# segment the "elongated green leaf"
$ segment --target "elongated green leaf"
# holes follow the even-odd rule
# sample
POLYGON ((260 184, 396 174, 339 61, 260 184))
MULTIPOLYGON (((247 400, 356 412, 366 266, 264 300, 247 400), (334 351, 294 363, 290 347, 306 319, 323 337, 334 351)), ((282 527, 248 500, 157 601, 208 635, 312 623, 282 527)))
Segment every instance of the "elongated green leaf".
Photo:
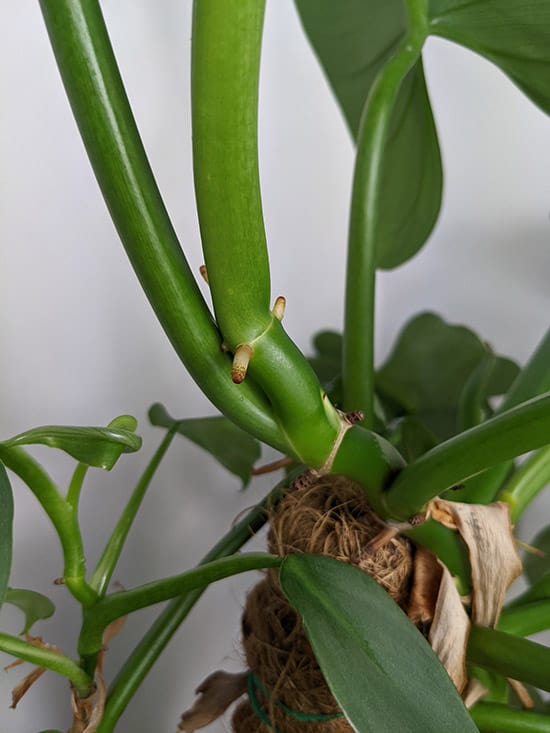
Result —
POLYGON ((250 480, 252 467, 261 455, 261 448, 258 441, 226 418, 222 416, 192 419, 177 420, 171 417, 163 405, 156 403, 149 409, 149 419, 153 425, 170 429, 176 422, 178 426, 177 431, 182 435, 201 447, 209 453, 230 472, 240 477, 243 483, 243 488, 247 486, 250 480))
POLYGON ((536 535, 531 544, 544 553, 543 558, 531 553, 526 554, 523 565, 524 572, 531 586, 546 577, 550 578, 550 525, 536 535))
MULTIPOLYGON (((421 60, 405 79, 396 102, 384 157, 384 174, 380 193, 381 229, 377 245, 379 266, 385 268, 395 267, 410 258, 425 242, 437 218, 441 202, 442 173, 438 141, 424 78, 421 60)), ((356 139, 363 107, 378 73, 394 52, 405 34, 407 23, 405 4, 400 0, 338 0, 296 0, 303 27, 318 57, 341 107, 352 135, 356 139)))
POLYGON ((429 12, 431 20, 431 32, 461 44, 484 56, 496 64, 524 91, 531 100, 546 112, 550 114, 550 87, 548 83, 548 69, 550 62, 550 5, 547 0, 529 0, 523 3, 516 0, 429 0, 429 12))
POLYGON ((538 395, 550 390, 550 328, 542 339, 524 367, 514 380, 499 410, 501 412, 511 408, 538 395))
POLYGON ((0 608, 4 600, 8 585, 11 570, 12 552, 12 545, 13 539, 12 535, 13 515, 14 511, 12 489, 4 465, 0 462, 0 608))
MULTIPOLYGON (((455 433, 461 401, 467 382, 483 360, 487 358, 487 347, 472 331, 463 326, 449 324, 436 314, 427 312, 413 317, 403 328, 388 359, 377 372, 376 381, 377 390, 386 401, 394 404, 396 413, 414 415, 441 440, 447 438, 455 433)), ((486 401, 489 397, 504 393, 518 374, 518 367, 509 359, 495 357, 494 367, 486 378, 479 400, 486 401)))
POLYGON ((25 616, 25 623, 21 634, 25 634, 29 631, 36 621, 46 619, 52 616, 55 610, 55 606, 50 599, 39 593, 31 590, 10 588, 6 593, 5 602, 15 606, 21 610, 25 616))
POLYGON ((67 453, 81 463, 110 470, 114 465, 122 453, 134 452, 140 449, 142 443, 141 438, 134 433, 132 428, 136 425, 135 419, 129 416, 121 416, 114 419, 108 427, 43 426, 29 430, 3 442, 3 446, 10 447, 40 444, 59 449, 67 453), (118 427, 121 421, 127 428, 118 427))
POLYGON ((302 616, 305 628, 328 685, 357 733, 379 733, 383 731, 406 731, 410 733, 468 733, 476 730, 457 692, 441 664, 423 637, 383 589, 366 573, 327 557, 307 555, 290 555, 284 560, 281 572, 281 586, 292 604, 302 616))

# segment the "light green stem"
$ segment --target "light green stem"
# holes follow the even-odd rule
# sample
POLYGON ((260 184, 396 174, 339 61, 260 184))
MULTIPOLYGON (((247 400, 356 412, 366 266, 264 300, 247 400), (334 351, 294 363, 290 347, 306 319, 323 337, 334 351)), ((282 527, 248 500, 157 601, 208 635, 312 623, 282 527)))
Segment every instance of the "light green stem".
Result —
POLYGON ((86 674, 77 663, 62 654, 57 653, 51 650, 35 646, 19 638, 0 632, 0 650, 17 658, 31 663, 39 667, 51 670, 69 679, 82 697, 88 697, 93 686, 93 679, 86 674))
POLYGON ((168 449, 178 429, 178 422, 168 431, 136 486, 106 545, 99 561, 90 579, 90 585, 97 593, 100 598, 104 596, 133 522, 138 512, 146 492, 157 469, 168 449))
POLYGON ((359 128, 349 227, 343 359, 344 408, 350 410, 362 409, 365 414, 364 426, 371 428, 374 424, 374 328, 375 282, 381 182, 383 171, 385 145, 395 102, 403 80, 419 58, 428 30, 426 0, 407 0, 408 20, 408 33, 398 49, 382 69, 366 101, 359 128))
POLYGON ((550 483, 550 444, 530 457, 514 474, 497 495, 497 500, 504 501, 510 505, 510 516, 513 523, 517 521, 535 496, 550 483))
POLYGON ((550 629, 550 597, 540 600, 507 607, 502 612, 498 622, 498 629, 504 632, 520 636, 529 636, 536 633, 550 629))
POLYGON ((481 731, 497 731, 501 733, 550 733, 550 716, 532 711, 519 710, 513 709, 504 704, 480 702, 473 706, 470 711, 473 721, 481 731))

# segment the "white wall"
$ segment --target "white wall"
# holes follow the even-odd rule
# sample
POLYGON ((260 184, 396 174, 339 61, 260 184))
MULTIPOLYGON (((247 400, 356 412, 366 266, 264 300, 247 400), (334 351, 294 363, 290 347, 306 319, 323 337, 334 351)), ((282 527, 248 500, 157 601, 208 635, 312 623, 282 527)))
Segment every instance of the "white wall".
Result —
MULTIPOLYGON (((159 328, 127 262, 100 197, 61 86, 37 4, 34 0, 4 0, 0 39, 0 233, 0 435, 5 436, 44 423, 104 424, 117 414, 128 411, 138 417, 146 445, 140 455, 124 458, 112 474, 91 473, 82 504, 82 523, 91 563, 96 559, 119 510, 162 434, 147 426, 146 411, 151 402, 162 400, 177 416, 195 416, 214 412, 180 365, 159 328)), ((444 209, 439 224, 425 249, 410 263, 379 278, 378 357, 383 358, 402 322, 420 309, 434 309, 450 320, 474 326, 498 351, 525 361, 549 323, 550 223, 550 122, 487 62, 444 42, 431 40, 426 49, 427 76, 441 138, 446 173, 444 209)), ((306 351, 312 333, 320 327, 341 327, 346 229, 353 149, 322 74, 304 38, 290 0, 268 2, 261 96, 261 160, 266 220, 272 255, 273 293, 287 295, 286 328, 306 351)), ((190 1, 104 0, 104 10, 135 113, 163 193, 194 270, 201 262, 191 176, 189 96, 190 1)), ((235 516, 266 493, 270 481, 259 481, 241 495, 237 481, 212 464, 197 448, 180 442, 162 468, 129 541, 116 576, 126 587, 190 567, 229 525, 235 516)), ((121 731, 174 730, 181 711, 192 702, 194 687, 213 669, 239 666, 238 623, 245 588, 253 581, 249 576, 213 587, 153 671, 123 720, 121 731)), ((51 585, 62 569, 52 530, 30 494, 17 484, 16 546, 12 584, 44 591, 60 604, 55 617, 35 630, 74 656, 78 620, 64 590, 51 585)), ((69 719, 65 682, 48 673, 14 712, 9 710, 9 691, 27 668, 0 673, 0 730, 4 733, 26 733, 44 728, 67 728, 69 719)), ((112 656, 121 655, 137 641, 154 611, 133 617, 123 635, 112 646, 112 656)), ((66 482, 72 464, 45 450, 37 452, 54 474, 66 482)), ((525 540, 544 522, 542 506, 548 495, 528 512, 525 540)), ((20 616, 9 608, 2 611, 2 629, 18 633, 20 616)), ((221 722, 210 730, 226 730, 221 722)))

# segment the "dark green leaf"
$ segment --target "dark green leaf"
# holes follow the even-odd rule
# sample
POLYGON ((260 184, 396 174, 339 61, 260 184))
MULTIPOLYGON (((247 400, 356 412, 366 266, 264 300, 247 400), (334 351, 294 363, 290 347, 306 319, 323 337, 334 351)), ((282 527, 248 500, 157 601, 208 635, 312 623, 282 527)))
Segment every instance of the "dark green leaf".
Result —
POLYGON ((29 631, 36 621, 46 619, 52 616, 55 610, 55 606, 46 596, 31 590, 9 588, 6 594, 5 602, 15 606, 21 610, 25 616, 25 624, 21 634, 25 634, 29 631))
MULTIPOLYGON (((377 389, 383 398, 400 407, 402 414, 414 415, 440 439, 446 439, 455 433, 459 405, 464 388, 475 369, 487 355, 487 348, 475 334, 464 326, 450 325, 434 313, 423 313, 412 318, 403 328, 389 357, 377 373, 376 380, 377 389)), ((495 395, 507 388, 519 370, 510 360, 497 357, 494 368, 483 389, 483 399, 495 395)))
POLYGON ((184 436, 208 452, 230 472, 240 477, 245 488, 249 483, 253 466, 260 456, 261 448, 258 441, 226 418, 222 416, 192 419, 177 420, 171 417, 163 405, 156 403, 149 409, 149 419, 153 425, 170 429, 177 423, 177 431, 184 436))
POLYGON ((336 363, 340 364, 342 356, 342 348, 343 340, 340 333, 333 331, 321 331, 314 335, 313 340, 313 345, 318 355, 324 357, 331 359, 336 363))
POLYGON ((531 544, 544 553, 544 557, 539 557, 531 553, 525 554, 523 566, 524 572, 531 586, 546 577, 550 578, 550 526, 547 526, 534 538, 531 544))
POLYGON ((14 512, 12 491, 10 482, 3 464, 0 462, 0 608, 5 598, 11 570, 12 552, 12 548, 13 512, 14 512))
POLYGON ((406 731, 410 733, 470 733, 476 730, 458 694, 446 672, 426 641, 384 590, 366 573, 327 557, 307 555, 290 555, 284 560, 281 572, 281 584, 291 603, 302 616, 305 628, 328 685, 357 733, 380 733, 384 731, 406 731))
POLYGON ((108 427, 43 426, 29 430, 3 442, 6 447, 41 444, 62 450, 83 464, 102 468, 110 470, 114 465, 122 453, 134 452, 140 449, 142 441, 133 431, 136 425, 135 419, 129 416, 121 416, 114 419, 108 427), (120 427, 121 424, 127 427, 120 427))
POLYGON ((399 420, 392 435, 388 438, 392 444, 396 446, 403 457, 408 463, 414 460, 435 446, 438 442, 433 433, 414 417, 406 417, 399 420))
MULTIPOLYGON (((395 267, 410 258, 425 242, 438 216, 441 201, 442 173, 438 141, 425 82, 421 60, 404 80, 394 109, 384 156, 384 172, 380 193, 380 236, 378 242, 378 265, 384 268, 395 267)), ((357 137, 362 110, 377 75, 396 49, 406 30, 405 4, 400 0, 338 0, 295 0, 303 26, 318 57, 341 107, 353 137, 357 137)))
POLYGON ((429 0, 429 13, 431 20, 431 32, 461 44, 486 57, 499 67, 545 112, 550 113, 550 86, 548 82, 548 70, 550 63, 550 3, 546 0, 529 0, 525 2, 512 0, 429 0))

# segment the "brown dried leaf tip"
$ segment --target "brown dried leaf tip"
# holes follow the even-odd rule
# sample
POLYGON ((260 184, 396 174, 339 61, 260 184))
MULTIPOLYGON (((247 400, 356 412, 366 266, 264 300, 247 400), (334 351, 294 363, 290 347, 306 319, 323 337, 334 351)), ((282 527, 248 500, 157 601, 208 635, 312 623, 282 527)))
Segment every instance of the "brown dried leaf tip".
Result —
POLYGON ((199 695, 192 708, 182 714, 178 730, 187 733, 191 733, 210 724, 222 715, 232 703, 246 692, 248 672, 232 674, 222 671, 216 671, 205 679, 196 690, 196 694, 199 695))
MULTIPOLYGON (((31 687, 42 675, 46 670, 41 667, 36 667, 29 673, 23 679, 12 691, 12 701, 11 708, 14 710, 22 698, 31 687)), ((42 637, 36 637, 26 634, 25 639, 28 643, 40 648, 49 650, 62 655, 63 653, 60 649, 43 641, 42 637)), ((24 663, 24 660, 17 660, 6 666, 5 670, 11 669, 24 663)))
POLYGON ((253 353, 252 347, 248 344, 241 344, 237 346, 234 354, 231 374, 232 380, 235 384, 241 384, 245 379, 249 363, 253 353))

